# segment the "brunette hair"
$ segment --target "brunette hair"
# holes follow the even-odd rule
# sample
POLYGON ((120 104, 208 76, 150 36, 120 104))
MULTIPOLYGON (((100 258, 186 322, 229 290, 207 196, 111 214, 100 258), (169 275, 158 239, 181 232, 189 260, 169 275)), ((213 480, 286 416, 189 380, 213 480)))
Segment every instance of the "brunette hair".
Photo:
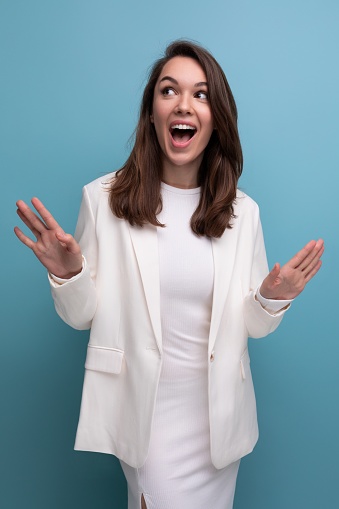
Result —
POLYGON ((243 162, 242 151, 237 126, 237 108, 230 88, 224 73, 219 64, 209 52, 197 44, 183 39, 171 43, 167 48, 163 57, 156 61, 150 72, 141 103, 139 119, 135 132, 134 146, 128 159, 122 168, 116 172, 109 189, 109 201, 112 211, 117 217, 128 220, 130 224, 142 226, 147 223, 157 226, 165 226, 158 221, 157 214, 161 211, 162 205, 160 192, 162 173, 161 151, 155 130, 150 118, 152 111, 155 86, 165 64, 171 59, 177 56, 189 57, 197 61, 205 73, 207 79, 209 100, 215 128, 205 149, 198 175, 198 184, 201 188, 200 202, 191 219, 191 228, 197 236, 219 237, 223 234, 226 228, 231 228, 231 221, 234 217, 233 203, 235 199, 238 180, 242 172, 243 162))

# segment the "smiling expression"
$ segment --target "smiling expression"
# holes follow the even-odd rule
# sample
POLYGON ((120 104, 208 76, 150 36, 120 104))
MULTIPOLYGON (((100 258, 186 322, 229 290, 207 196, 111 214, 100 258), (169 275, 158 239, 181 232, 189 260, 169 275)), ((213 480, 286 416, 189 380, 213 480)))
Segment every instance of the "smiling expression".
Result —
POLYGON ((208 97, 208 90, 206 76, 199 63, 193 58, 177 56, 168 61, 163 68, 155 87, 151 120, 154 124, 158 141, 162 151, 163 173, 166 174, 172 170, 185 169, 197 175, 203 156, 204 151, 210 139, 213 129, 213 119, 208 97))

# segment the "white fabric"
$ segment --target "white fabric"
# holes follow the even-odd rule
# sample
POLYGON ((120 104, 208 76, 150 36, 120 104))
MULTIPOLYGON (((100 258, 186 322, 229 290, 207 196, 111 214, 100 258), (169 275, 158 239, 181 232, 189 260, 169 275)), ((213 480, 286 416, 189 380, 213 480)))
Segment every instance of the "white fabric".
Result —
MULTIPOLYGON (((91 328, 88 354, 91 359, 91 369, 86 369, 75 449, 113 454, 135 468, 143 465, 147 456, 163 355, 161 323, 158 244, 157 227, 147 224, 142 227, 132 227, 127 221, 116 218, 110 209, 108 187, 115 175, 111 174, 85 185, 75 236, 87 261, 86 267, 78 277, 61 285, 50 285, 57 312, 67 324, 78 329, 91 328), (105 371, 112 360, 117 360, 123 356, 120 373, 115 367, 105 371), (92 355, 95 348, 100 349, 100 355, 92 355)), ((247 336, 262 337, 274 331, 282 319, 285 309, 273 315, 267 312, 255 298, 256 290, 268 271, 258 207, 250 198, 238 190, 234 208, 233 229, 227 229, 219 239, 211 239, 215 274, 210 329, 208 341, 208 390, 211 460, 216 469, 222 469, 252 451, 258 437, 256 407, 247 346, 247 336)))
POLYGON ((121 462, 128 482, 129 500, 129 509, 140 509, 140 496, 143 492, 148 509, 204 509, 209 506, 215 509, 232 509, 239 460, 218 471, 211 463, 209 432, 208 403, 208 340, 211 316, 214 274, 211 241, 205 237, 197 237, 190 228, 190 219, 199 202, 200 189, 179 189, 162 184, 163 209, 159 217, 160 222, 166 224, 166 228, 158 228, 161 317, 163 344, 163 361, 153 421, 149 451, 145 464, 137 470, 121 462))
POLYGON ((256 297, 257 299, 265 310, 267 310, 270 314, 274 315, 274 314, 279 312, 283 309, 288 308, 293 301, 293 299, 289 300, 275 299, 268 299, 263 297, 260 292, 259 288, 258 288, 256 293, 256 297))

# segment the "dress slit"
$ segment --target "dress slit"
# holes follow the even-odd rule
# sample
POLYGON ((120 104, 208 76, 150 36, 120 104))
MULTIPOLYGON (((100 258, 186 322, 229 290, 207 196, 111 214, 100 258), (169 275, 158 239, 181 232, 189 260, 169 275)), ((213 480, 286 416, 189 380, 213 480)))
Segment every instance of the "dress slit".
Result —
POLYGON ((147 509, 146 503, 145 500, 143 493, 141 496, 141 509, 147 509))

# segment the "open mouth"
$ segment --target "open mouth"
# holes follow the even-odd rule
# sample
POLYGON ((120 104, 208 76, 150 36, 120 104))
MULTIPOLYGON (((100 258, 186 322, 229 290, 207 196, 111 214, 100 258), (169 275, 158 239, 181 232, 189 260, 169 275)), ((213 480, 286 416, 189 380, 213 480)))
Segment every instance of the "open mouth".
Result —
POLYGON ((170 132, 172 137, 175 142, 180 143, 185 143, 192 139, 196 132, 196 128, 193 126, 186 124, 175 124, 170 127, 170 132))

